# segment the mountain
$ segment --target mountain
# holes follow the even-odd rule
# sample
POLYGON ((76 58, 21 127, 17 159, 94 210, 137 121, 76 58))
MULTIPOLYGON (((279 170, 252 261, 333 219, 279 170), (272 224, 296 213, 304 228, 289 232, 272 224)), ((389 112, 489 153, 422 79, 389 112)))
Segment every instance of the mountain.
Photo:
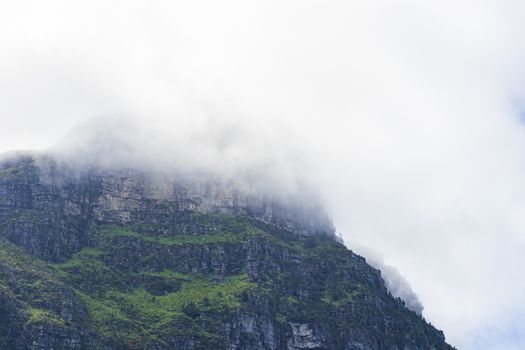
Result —
POLYGON ((286 197, 244 188, 233 182, 202 175, 182 175, 146 172, 134 169, 77 168, 44 155, 18 155, 4 158, 0 164, 0 349, 267 349, 424 350, 454 349, 446 343, 443 334, 389 293, 379 271, 344 246, 335 235, 332 223, 316 200, 306 195, 286 197))

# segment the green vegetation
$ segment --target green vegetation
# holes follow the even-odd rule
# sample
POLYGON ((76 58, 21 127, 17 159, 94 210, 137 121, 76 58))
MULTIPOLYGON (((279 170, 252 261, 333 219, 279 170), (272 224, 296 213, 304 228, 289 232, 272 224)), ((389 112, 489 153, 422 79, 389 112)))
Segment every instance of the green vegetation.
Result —
MULTIPOLYGON (((87 328, 97 336, 128 348, 168 348, 175 337, 181 337, 199 343, 202 349, 224 348, 224 324, 236 322, 243 313, 273 319, 280 333, 292 322, 322 322, 340 333, 348 329, 359 329, 382 339, 397 341, 403 322, 417 323, 417 315, 407 314, 400 301, 387 297, 387 292, 373 284, 374 275, 362 259, 348 252, 345 247, 326 237, 303 237, 266 227, 249 219, 218 215, 191 215, 182 216, 184 234, 172 233, 163 226, 141 225, 126 227, 104 226, 90 236, 91 247, 85 247, 71 255, 68 260, 52 265, 31 257, 20 249, 0 238, 0 294, 14 300, 25 315, 21 325, 46 324, 67 329, 73 326, 87 328), (75 299, 74 309, 80 310, 81 321, 66 321, 59 316, 66 292, 69 303, 75 299), (385 330, 376 327, 379 308, 395 320, 396 328, 385 330)), ((31 217, 32 211, 17 212, 24 221, 31 217)), ((424 336, 424 332, 418 329, 415 336, 424 336)))
POLYGON ((362 283, 353 283, 348 281, 342 280, 335 280, 327 282, 325 290, 321 299, 324 302, 336 307, 342 307, 355 302, 358 300, 359 296, 367 294, 367 290, 362 283))
POLYGON ((99 248, 91 247, 86 247, 73 254, 72 258, 65 262, 56 266, 63 266, 61 267, 80 265, 85 260, 95 260, 103 255, 103 251, 99 248))
POLYGON ((141 336, 139 333, 141 329, 140 325, 135 321, 130 318, 121 311, 118 305, 113 302, 108 300, 104 302, 98 300, 88 295, 77 290, 76 293, 84 303, 91 319, 93 320, 95 328, 104 335, 110 337, 114 337, 127 342, 132 342, 140 340, 141 336))
POLYGON ((145 239, 145 240, 149 237, 143 236, 140 234, 136 232, 130 227, 120 227, 108 226, 100 230, 101 234, 105 237, 109 238, 120 237, 129 237, 145 239))
POLYGON ((187 216, 185 220, 191 223, 198 223, 199 226, 206 227, 216 232, 228 232, 237 234, 252 230, 255 228, 253 220, 247 217, 241 217, 224 214, 202 214, 192 213, 187 216))
MULTIPOLYGON (((170 269, 154 270, 144 269, 123 273, 103 262, 108 251, 119 254, 117 247, 125 247, 135 241, 154 246, 157 253, 172 246, 197 245, 201 244, 218 245, 244 242, 247 235, 219 232, 215 234, 197 235, 178 235, 167 237, 155 237, 142 234, 129 227, 104 227, 100 232, 100 247, 85 247, 63 263, 53 265, 54 270, 61 279, 74 287, 76 294, 83 302, 96 330, 108 337, 118 339, 126 344, 143 343, 160 337, 167 332, 182 332, 187 335, 215 339, 221 338, 212 330, 219 327, 221 318, 238 309, 243 307, 243 298, 246 294, 257 290, 257 285, 250 281, 246 274, 229 275, 217 281, 213 276, 202 274, 188 274, 170 269), (183 327, 172 326, 183 323, 183 327), (116 238, 125 241, 114 242, 116 238)), ((138 251, 135 254, 143 260, 147 261, 146 252, 138 251)))
POLYGON ((165 236, 157 237, 140 234, 131 228, 113 227, 106 227, 101 232, 103 237, 106 238, 127 237, 139 239, 144 241, 164 245, 179 245, 192 244, 235 243, 242 243, 246 237, 245 235, 235 234, 227 232, 215 234, 187 235, 176 235, 167 237, 165 236))
MULTIPOLYGON (((342 245, 325 236, 303 236, 288 229, 294 222, 279 219, 278 207, 274 207, 276 223, 269 224, 248 216, 191 212, 184 203, 199 200, 174 183, 172 197, 167 186, 156 187, 147 174, 135 174, 132 169, 108 170, 70 168, 45 156, 21 156, 0 164, 0 308, 0 348, 25 349, 34 347, 62 349, 76 346, 85 349, 179 349, 270 348, 273 342, 278 349, 290 347, 291 323, 312 325, 314 336, 327 342, 320 347, 339 349, 353 343, 356 336, 382 348, 424 348, 447 349, 441 335, 387 292, 378 272, 342 245), (107 195, 122 199, 123 212, 118 212, 102 200, 107 195), (133 224, 119 226, 122 218, 133 224)), ((316 221, 315 217, 298 217, 297 220, 316 221)), ((209 187, 201 190, 212 193, 216 189, 209 187)), ((239 212, 249 212, 241 203, 239 212)))
POLYGON ((226 243, 239 243, 243 242, 243 237, 241 236, 230 233, 221 233, 223 234, 205 235, 185 235, 170 237, 163 237, 158 239, 157 242, 164 245, 174 245, 197 244, 203 244, 226 243))
POLYGON ((24 157, 18 162, 10 166, 0 169, 0 180, 4 179, 11 180, 18 180, 26 178, 28 175, 32 175, 33 171, 33 160, 28 157, 24 157))
POLYGON ((355 303, 356 299, 362 293, 359 291, 355 291, 349 292, 343 291, 344 295, 343 297, 338 299, 334 299, 330 296, 326 296, 321 299, 323 301, 334 306, 339 307, 343 306, 350 303, 355 303))
POLYGON ((275 318, 277 322, 278 322, 282 324, 286 324, 287 322, 287 318, 284 314, 280 313, 277 313, 275 318))
POLYGON ((51 313, 50 311, 42 309, 29 307, 28 311, 29 313, 29 317, 26 323, 28 325, 39 323, 51 323, 57 326, 63 327, 65 324, 64 320, 58 316, 51 313))
POLYGON ((62 296, 60 292, 62 286, 60 281, 53 273, 48 264, 30 256, 19 248, 10 243, 4 239, 0 237, 0 293, 3 300, 10 300, 13 305, 17 305, 21 314, 20 320, 24 321, 19 327, 37 324, 50 324, 56 327, 66 327, 66 322, 57 313, 50 308, 44 308, 44 305, 52 305, 61 303, 62 296))
POLYGON ((186 280, 179 291, 161 296, 156 296, 141 287, 129 292, 123 291, 108 291, 101 297, 96 297, 77 291, 78 296, 83 300, 92 319, 99 330, 107 336, 114 337, 126 342, 134 342, 138 339, 169 331, 171 323, 182 320, 190 321, 190 326, 185 329, 185 333, 209 337, 218 337, 217 335, 203 329, 192 321, 195 317, 218 317, 222 313, 241 307, 240 297, 242 293, 254 289, 255 285, 248 281, 247 275, 230 276, 219 283, 215 283, 209 279, 197 278, 189 280, 188 276, 182 276, 174 272, 163 271, 162 273, 151 273, 152 275, 163 276, 170 278, 182 278, 186 280))
POLYGON ((81 250, 73 255, 73 257, 79 257, 83 256, 90 257, 88 256, 95 257, 100 257, 103 253, 100 249, 92 247, 86 247, 81 250))
POLYGON ((0 237, 0 266, 4 266, 8 267, 10 271, 15 271, 19 273, 21 278, 26 277, 30 278, 32 282, 34 282, 39 279, 57 281, 50 272, 47 264, 27 254, 20 248, 12 244, 3 238, 0 237))
POLYGON ((139 273, 145 276, 159 277, 170 280, 174 279, 187 281, 191 280, 191 276, 177 272, 167 269, 163 270, 159 272, 155 271, 142 271, 139 273))

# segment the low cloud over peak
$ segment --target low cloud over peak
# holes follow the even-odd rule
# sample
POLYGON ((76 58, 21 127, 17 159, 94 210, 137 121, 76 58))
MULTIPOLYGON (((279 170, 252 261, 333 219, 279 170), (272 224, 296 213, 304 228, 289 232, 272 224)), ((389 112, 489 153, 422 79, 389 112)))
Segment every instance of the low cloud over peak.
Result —
MULTIPOLYGON (((118 145, 125 160, 127 151, 146 163, 152 159, 146 154, 177 155, 178 146, 168 150, 157 145, 191 145, 186 164, 209 164, 229 174, 240 165, 257 173, 269 170, 285 184, 298 173, 319 189, 349 247, 363 245, 381 253, 386 264, 395 266, 410 283, 425 307, 423 316, 444 331, 451 343, 463 349, 508 349, 525 347, 525 329, 521 326, 525 309, 525 281, 522 276, 525 229, 525 129, 523 125, 525 62, 523 3, 519 1, 330 1, 253 2, 249 1, 113 2, 93 1, 83 4, 59 1, 4 1, 0 6, 0 70, 1 116, 0 149, 46 149, 78 123, 100 115, 126 115, 119 121, 100 120, 120 140, 129 137, 131 119, 139 120, 136 144, 118 145)), ((60 150, 74 153, 76 142, 92 144, 95 151, 104 134, 89 134, 89 126, 81 126, 60 150)), ((185 159, 183 154, 168 159, 185 159)))

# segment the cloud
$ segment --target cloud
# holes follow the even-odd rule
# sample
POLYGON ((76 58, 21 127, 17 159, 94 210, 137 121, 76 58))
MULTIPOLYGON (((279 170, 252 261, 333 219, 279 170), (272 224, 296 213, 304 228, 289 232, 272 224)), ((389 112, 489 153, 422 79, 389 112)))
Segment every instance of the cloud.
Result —
MULTIPOLYGON (((299 168, 322 192, 338 227, 351 247, 362 245, 381 253, 386 264, 395 266, 411 284, 425 308, 424 317, 443 330, 451 342, 462 349, 482 349, 474 340, 482 334, 494 335, 487 345, 499 338, 513 339, 505 329, 516 311, 525 311, 525 281, 522 276, 525 217, 525 132, 522 124, 524 88, 523 2, 508 0, 415 1, 306 1, 178 1, 74 2, 60 1, 2 1, 0 10, 0 93, 3 97, 1 107, 0 149, 47 147, 76 124, 93 116, 133 115, 150 128, 165 130, 164 137, 175 143, 196 133, 204 136, 192 143, 222 145, 229 158, 242 162, 267 160, 293 172, 299 168), (246 148, 228 146, 228 139, 235 140, 246 148), (230 129, 227 140, 215 138, 230 129)), ((215 152, 204 153, 194 161, 220 159, 215 152)), ((154 144, 145 135, 141 147, 154 144)), ((232 169, 239 164, 234 162, 225 167, 232 169)), ((514 330, 522 339, 523 330, 514 330)))
POLYGON ((418 296, 414 292, 410 284, 402 274, 395 267, 385 264, 385 263, 382 257, 379 253, 364 246, 357 244, 352 244, 351 248, 357 251, 361 254, 365 256, 368 263, 381 271, 381 275, 389 292, 396 298, 402 299, 405 303, 406 307, 415 312, 422 315, 424 307, 421 303, 418 296))
POLYGON ((303 175, 307 173, 306 159, 296 153, 281 140, 275 138, 268 130, 250 127, 246 120, 230 116, 220 118, 220 122, 210 117, 214 112, 204 107, 208 114, 203 114, 202 119, 173 110, 180 115, 173 124, 167 119, 142 116, 115 116, 109 115, 88 120, 75 127, 60 140, 46 151, 54 157, 69 164, 74 164, 78 167, 133 168, 151 173, 156 172, 172 173, 187 177, 198 176, 213 177, 222 181, 233 182, 246 190, 269 194, 280 197, 289 196, 315 196, 314 181, 303 175))

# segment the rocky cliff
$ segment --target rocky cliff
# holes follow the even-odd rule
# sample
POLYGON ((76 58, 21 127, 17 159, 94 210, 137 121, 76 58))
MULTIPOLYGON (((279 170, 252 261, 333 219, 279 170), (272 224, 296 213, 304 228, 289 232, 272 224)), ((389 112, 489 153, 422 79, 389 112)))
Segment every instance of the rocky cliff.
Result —
POLYGON ((135 170, 76 169, 47 157, 26 155, 4 159, 0 165, 0 349, 349 349, 451 349, 441 333, 388 292, 379 272, 336 240, 332 224, 316 201, 307 196, 290 198, 238 188, 234 183, 200 176, 194 177, 147 173, 135 170))

